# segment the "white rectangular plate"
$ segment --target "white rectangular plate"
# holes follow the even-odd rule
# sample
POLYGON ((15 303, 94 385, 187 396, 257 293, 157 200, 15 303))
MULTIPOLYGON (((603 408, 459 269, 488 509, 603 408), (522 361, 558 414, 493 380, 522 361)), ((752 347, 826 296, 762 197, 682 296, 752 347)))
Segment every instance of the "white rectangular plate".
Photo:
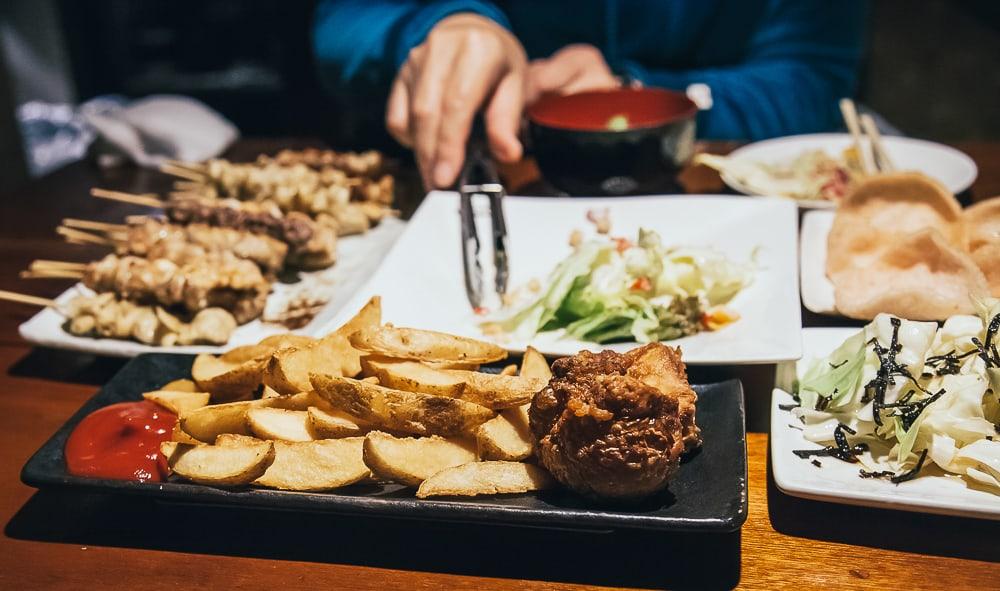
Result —
MULTIPOLYGON (((574 228, 593 234, 592 227, 586 220, 588 210, 608 208, 612 222, 611 236, 635 237, 640 227, 657 230, 666 245, 710 246, 738 262, 757 262, 753 284, 736 296, 730 305, 741 315, 740 320, 716 332, 702 333, 670 342, 683 348, 685 362, 699 364, 769 363, 800 357, 800 307, 797 276, 796 207, 790 200, 711 196, 653 196, 649 197, 593 199, 506 197, 505 210, 509 235, 510 287, 522 286, 534 278, 543 280, 572 250, 567 241, 574 228)), ((398 325, 437 330, 485 339, 465 294, 460 247, 460 227, 457 193, 436 192, 429 194, 373 278, 342 311, 328 329, 335 327, 372 295, 382 295, 383 319, 398 325)), ((497 340, 510 351, 521 352, 530 344, 549 356, 573 355, 582 349, 599 350, 609 348, 621 351, 636 347, 635 343, 603 345, 562 338, 556 333, 546 333, 529 341, 497 340)), ((487 204, 477 201, 474 208, 484 250, 481 258, 487 266, 492 258, 486 233, 490 228, 487 204)))
POLYGON ((833 224, 835 213, 831 211, 809 211, 803 215, 800 234, 800 269, 802 304, 809 310, 815 313, 829 315, 839 315, 835 306, 834 286, 825 274, 827 255, 827 239, 833 224))
POLYGON ((797 426, 799 422, 789 411, 780 409, 780 405, 795 404, 789 391, 791 380, 803 373, 810 360, 824 357, 860 329, 842 328, 808 328, 803 330, 803 358, 799 363, 780 364, 772 399, 770 439, 772 469, 776 485, 786 494, 810 499, 847 504, 1000 520, 1000 495, 968 487, 961 479, 944 476, 926 475, 897 485, 883 479, 863 479, 858 476, 859 466, 831 458, 818 458, 823 467, 812 466, 811 460, 796 457, 792 450, 821 448, 818 444, 805 440, 797 426))
MULTIPOLYGON (((338 261, 328 269, 302 274, 302 281, 292 284, 276 283, 268 301, 269 307, 294 296, 298 290, 308 289, 310 294, 326 293, 331 299, 309 324, 295 332, 308 335, 319 335, 321 331, 371 275, 397 238, 402 234, 405 223, 395 218, 388 218, 364 235, 344 237, 338 241, 338 261)), ((282 325, 268 324, 256 320, 239 327, 225 346, 191 346, 157 347, 126 340, 86 338, 72 335, 62 328, 66 318, 56 310, 48 308, 41 311, 19 327, 19 332, 24 339, 36 345, 108 356, 129 357, 150 352, 185 354, 209 352, 216 353, 241 345, 255 343, 268 335, 288 331, 282 325)), ((76 286, 60 295, 57 301, 64 304, 80 292, 80 287, 76 286)))

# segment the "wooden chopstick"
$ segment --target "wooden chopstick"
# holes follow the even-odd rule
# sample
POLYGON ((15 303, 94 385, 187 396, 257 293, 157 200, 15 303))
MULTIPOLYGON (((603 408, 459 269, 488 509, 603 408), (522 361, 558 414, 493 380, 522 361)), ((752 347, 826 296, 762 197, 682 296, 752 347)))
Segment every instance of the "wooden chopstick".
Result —
POLYGON ((895 171, 896 167, 885 148, 881 135, 873 118, 868 114, 863 114, 860 121, 863 130, 870 140, 876 163, 880 172, 886 173, 895 171))
POLYGON ((858 153, 862 168, 862 171, 866 174, 876 174, 878 170, 870 151, 866 148, 865 144, 862 140, 862 134, 855 104, 850 98, 843 98, 840 102, 840 109, 846 125, 852 137, 855 149, 858 153))

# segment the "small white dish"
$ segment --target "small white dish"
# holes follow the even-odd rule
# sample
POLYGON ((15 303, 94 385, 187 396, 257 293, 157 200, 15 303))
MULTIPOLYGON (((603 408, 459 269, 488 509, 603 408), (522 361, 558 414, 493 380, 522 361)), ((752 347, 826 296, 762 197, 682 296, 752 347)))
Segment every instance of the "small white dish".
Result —
MULTIPOLYGON (((346 237, 338 241, 338 261, 328 269, 302 274, 302 281, 292 284, 275 283, 267 302, 269 307, 294 297, 297 292, 307 288, 311 294, 326 293, 330 300, 309 324, 295 332, 313 336, 321 334, 320 329, 327 325, 372 273, 398 237, 402 234, 405 223, 395 218, 389 218, 364 235, 346 237)), ((225 346, 190 346, 158 347, 127 340, 90 338, 72 335, 63 329, 66 318, 55 309, 45 308, 19 327, 19 333, 25 340, 36 345, 106 356, 131 357, 144 353, 167 353, 180 354, 217 353, 242 345, 255 343, 271 334, 288 331, 282 325, 267 324, 258 320, 239 326, 225 346)), ((78 284, 60 295, 56 301, 63 305, 78 294, 89 291, 78 284)))
MULTIPOLYGON (((969 188, 978 176, 977 166, 969 156, 951 147, 934 142, 912 138, 893 136, 884 136, 883 141, 886 150, 898 170, 921 172, 939 181, 950 191, 957 194, 969 188)), ((735 150, 727 157, 757 163, 776 163, 789 162, 804 152, 820 149, 834 157, 852 144, 850 134, 832 133, 790 136, 755 142, 735 150)), ((731 175, 721 173, 722 180, 731 188, 743 194, 754 195, 758 194, 731 175)), ((834 203, 824 200, 798 200, 799 206, 805 209, 827 209, 835 207, 834 203)))
POLYGON ((858 477, 859 466, 831 458, 818 458, 822 467, 816 467, 810 460, 797 457, 792 450, 822 448, 817 444, 806 440, 797 426, 800 421, 781 406, 795 404, 789 391, 792 381, 803 373, 811 360, 827 356, 845 340, 861 329, 841 328, 807 328, 802 331, 803 357, 799 362, 782 364, 777 368, 776 387, 772 395, 770 437, 772 470, 775 483, 782 492, 793 496, 828 502, 930 513, 1000 520, 1000 495, 967 486, 964 481, 956 477, 925 475, 897 485, 882 479, 865 479, 858 477))
MULTIPOLYGON (((575 228, 592 235, 594 227, 586 221, 587 211, 609 209, 612 225, 611 236, 635 237, 640 227, 657 230, 666 245, 710 246, 737 262, 757 261, 754 281, 729 304, 742 318, 717 332, 705 332, 668 343, 682 347, 685 361, 691 364, 731 364, 768 363, 799 358, 801 321, 797 271, 796 206, 786 199, 750 199, 721 196, 660 196, 617 198, 539 198, 510 196, 504 200, 509 239, 510 287, 515 288, 535 279, 543 280, 572 251, 567 239, 575 228)), ((333 328, 373 295, 382 295, 383 319, 398 325, 431 329, 488 340, 478 325, 484 318, 474 315, 465 293, 461 258, 458 194, 449 192, 431 192, 408 224, 408 228, 369 282, 326 328, 333 328)), ((572 355, 583 349, 600 350, 609 348, 622 351, 638 346, 634 343, 603 345, 564 338, 555 332, 541 334, 529 341, 495 340, 512 352, 522 352, 529 345, 550 356, 572 355)), ((484 247, 483 260, 488 263, 492 256, 488 248, 489 215, 484 202, 475 202, 474 211, 484 247)))
POLYGON ((802 304, 811 312, 827 315, 838 315, 835 304, 834 286, 826 275, 827 247, 827 239, 833 224, 835 213, 831 211, 809 211, 803 215, 800 233, 800 275, 802 304))

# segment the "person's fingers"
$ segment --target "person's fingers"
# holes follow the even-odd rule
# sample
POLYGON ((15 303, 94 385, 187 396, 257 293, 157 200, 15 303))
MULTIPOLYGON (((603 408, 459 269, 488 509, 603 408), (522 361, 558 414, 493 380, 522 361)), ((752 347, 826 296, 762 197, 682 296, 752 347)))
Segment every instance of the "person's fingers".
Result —
POLYGON ((422 67, 416 75, 415 85, 412 91, 410 118, 411 135, 418 165, 425 184, 430 185, 432 178, 432 169, 441 117, 441 107, 446 82, 457 53, 453 40, 433 37, 428 40, 427 52, 422 67))
POLYGON ((495 38, 483 36, 471 36, 466 38, 451 73, 442 102, 442 115, 439 127, 432 177, 437 188, 451 185, 458 174, 464 160, 469 135, 474 117, 495 85, 502 62, 502 48, 495 38))
POLYGON ((597 71, 585 72, 568 82, 560 91, 564 94, 571 94, 593 90, 602 90, 616 88, 619 84, 612 74, 598 70, 597 71))
POLYGON ((551 59, 536 61, 529 70, 529 76, 532 96, 535 100, 541 95, 552 92, 560 92, 571 80, 579 75, 579 64, 575 60, 554 58, 551 59))
POLYGON ((401 144, 408 147, 412 145, 412 139, 410 135, 410 99, 407 84, 407 77, 408 64, 405 64, 393 83, 392 89, 387 104, 385 120, 386 127, 390 134, 401 144))
POLYGON ((513 72, 506 75, 497 86, 484 115, 487 135, 491 151, 497 159, 503 162, 513 162, 519 160, 523 153, 523 147, 518 138, 518 134, 524 102, 525 76, 520 72, 513 72))

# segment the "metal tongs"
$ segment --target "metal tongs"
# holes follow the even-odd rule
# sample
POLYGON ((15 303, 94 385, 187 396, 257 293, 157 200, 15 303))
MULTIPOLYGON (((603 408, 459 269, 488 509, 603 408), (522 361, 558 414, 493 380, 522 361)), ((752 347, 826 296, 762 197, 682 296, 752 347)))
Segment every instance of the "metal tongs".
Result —
POLYGON ((506 293, 509 274, 507 250, 507 233, 502 204, 505 190, 498 177, 496 166, 486 147, 485 135, 478 120, 470 137, 465 160, 459 180, 462 253, 466 292, 470 303, 474 309, 482 309, 484 302, 484 273, 480 258, 481 247, 471 200, 476 195, 483 195, 489 198, 493 248, 493 261, 495 270, 494 285, 496 293, 500 296, 506 293))

